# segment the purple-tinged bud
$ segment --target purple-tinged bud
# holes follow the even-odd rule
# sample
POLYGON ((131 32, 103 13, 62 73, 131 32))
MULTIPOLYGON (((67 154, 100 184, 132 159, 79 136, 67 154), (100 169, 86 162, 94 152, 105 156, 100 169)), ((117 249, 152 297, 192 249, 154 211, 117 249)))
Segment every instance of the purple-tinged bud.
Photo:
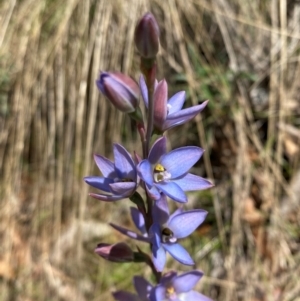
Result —
POLYGON ((148 59, 155 58, 158 52, 159 46, 159 27, 155 18, 151 13, 146 13, 140 20, 137 25, 135 31, 135 43, 138 50, 141 56, 148 59))
POLYGON ((167 105, 168 95, 168 86, 166 81, 162 79, 158 84, 155 90, 154 95, 154 123, 155 127, 161 130, 162 128, 168 113, 167 109, 168 109, 167 105))
POLYGON ((139 87, 137 83, 131 78, 121 73, 117 72, 101 72, 99 79, 96 80, 97 87, 109 100, 117 109, 125 113, 131 113, 135 111, 139 103, 139 87))
POLYGON ((130 247, 126 244, 121 242, 122 243, 118 243, 111 245, 103 243, 99 244, 95 250, 95 254, 96 253, 100 256, 109 261, 116 262, 132 262, 134 258, 134 254, 130 247))

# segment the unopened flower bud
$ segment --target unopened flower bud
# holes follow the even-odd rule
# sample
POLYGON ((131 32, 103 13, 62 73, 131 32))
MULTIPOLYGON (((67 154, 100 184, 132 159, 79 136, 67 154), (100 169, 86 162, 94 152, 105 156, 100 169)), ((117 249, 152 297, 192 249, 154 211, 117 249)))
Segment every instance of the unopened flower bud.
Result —
POLYGON ((153 58, 157 55, 159 47, 159 28, 156 20, 154 16, 150 13, 146 13, 140 20, 137 25, 135 31, 135 43, 138 50, 141 56, 148 59, 153 58))
POLYGON ((154 124, 157 129, 162 130, 163 126, 164 123, 168 113, 167 101, 168 99, 168 86, 167 81, 163 80, 158 83, 158 84, 155 90, 154 95, 154 124))
POLYGON ((133 261, 134 258, 134 254, 130 247, 126 244, 121 242, 122 243, 118 243, 111 245, 103 243, 99 244, 95 250, 95 254, 96 253, 100 256, 109 261, 116 262, 129 262, 133 261))
POLYGON ((121 73, 115 72, 102 72, 99 78, 96 82, 98 88, 110 101, 117 109, 125 113, 130 113, 134 112, 139 102, 139 87, 137 83, 131 78, 121 73))

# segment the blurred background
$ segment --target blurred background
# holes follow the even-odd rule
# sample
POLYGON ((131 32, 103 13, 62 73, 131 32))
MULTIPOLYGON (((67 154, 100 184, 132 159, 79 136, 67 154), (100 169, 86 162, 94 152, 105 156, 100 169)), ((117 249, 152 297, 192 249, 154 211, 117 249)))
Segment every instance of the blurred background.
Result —
MULTIPOLYGON (((0 5, 0 199, 0 300, 18 301, 61 300, 112 300, 111 292, 117 289, 132 290, 131 276, 138 274, 150 278, 151 271, 143 264, 115 264, 106 262, 93 253, 97 243, 124 241, 136 246, 106 225, 110 221, 132 227, 128 216, 129 200, 106 204, 88 197, 89 187, 82 180, 85 175, 99 175, 92 158, 94 152, 112 158, 112 143, 121 141, 129 151, 140 150, 139 140, 129 119, 115 110, 97 91, 95 82, 100 70, 119 70, 137 79, 139 74, 139 58, 133 43, 133 35, 136 22, 145 12, 150 11, 156 16, 161 29, 161 46, 158 59, 159 79, 166 78, 169 84, 169 96, 180 90, 187 90, 186 106, 195 105, 209 98, 208 108, 190 123, 173 129, 168 133, 169 149, 185 145, 199 145, 207 151, 192 171, 215 182, 214 189, 189 194, 189 208, 202 208, 210 211, 206 221, 192 236, 182 242, 196 261, 196 268, 203 270, 206 274, 196 288, 216 301, 289 301, 300 300, 300 210, 299 206, 300 184, 300 108, 299 104, 300 80, 300 2, 290 0, 110 0, 1 0, 0 5)), ((183 271, 190 270, 169 258, 167 267, 183 271)))

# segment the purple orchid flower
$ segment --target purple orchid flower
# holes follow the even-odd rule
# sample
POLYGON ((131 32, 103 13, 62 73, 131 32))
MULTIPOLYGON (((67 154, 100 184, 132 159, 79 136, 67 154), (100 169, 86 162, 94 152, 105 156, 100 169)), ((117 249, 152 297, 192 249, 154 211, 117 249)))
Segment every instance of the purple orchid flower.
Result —
POLYGON ((136 290, 137 294, 138 295, 129 292, 123 291, 118 291, 112 294, 114 295, 115 300, 120 301, 149 301, 149 295, 153 287, 151 284, 142 277, 136 275, 133 279, 134 286, 136 290))
POLYGON ((111 226, 118 231, 123 234, 133 239, 145 242, 149 242, 148 234, 146 230, 145 221, 143 216, 141 212, 137 209, 133 207, 130 207, 131 215, 131 217, 136 227, 141 233, 142 234, 139 234, 135 232, 125 228, 117 225, 113 223, 110 223, 111 226))
POLYGON ((93 176, 85 177, 84 179, 86 183, 93 187, 103 191, 104 193, 99 194, 91 193, 89 195, 99 200, 108 202, 120 200, 128 197, 132 195, 135 191, 138 185, 138 178, 135 164, 130 154, 122 145, 118 144, 114 144, 113 149, 114 157, 115 161, 114 163, 108 159, 100 155, 94 155, 94 159, 98 167, 102 173, 104 177, 93 176))
POLYGON ((164 193, 172 199, 182 203, 187 202, 187 198, 184 192, 189 191, 201 190, 209 188, 213 186, 211 182, 199 176, 188 173, 188 171, 200 158, 203 153, 202 149, 196 146, 182 147, 174 150, 166 154, 166 138, 161 136, 153 145, 149 153, 148 159, 142 160, 137 167, 138 173, 141 179, 146 183, 149 193, 154 200, 160 198, 160 191, 164 193))
POLYGON ((158 271, 162 271, 165 265, 166 259, 166 251, 175 259, 181 263, 187 265, 194 265, 194 262, 186 250, 178 243, 178 239, 184 238, 191 234, 204 220, 207 214, 206 211, 199 209, 184 211, 181 208, 177 209, 171 216, 169 213, 166 196, 161 193, 161 198, 154 203, 153 208, 153 223, 149 230, 149 236, 152 246, 152 257, 153 263, 157 270, 158 271))
MULTIPOLYGON (((157 84, 155 85, 154 98, 154 124, 156 131, 163 132, 174 127, 178 125, 184 124, 192 119, 206 107, 208 101, 203 102, 202 104, 183 109, 182 108, 185 101, 185 91, 181 91, 173 95, 168 101, 168 86, 166 81, 162 80, 157 84)), ((148 90, 143 76, 141 76, 139 81, 142 97, 144 101, 146 107, 148 108, 148 90)))
POLYGON ((159 284, 151 290, 150 297, 150 301, 203 301, 212 301, 209 298, 193 290, 193 288, 203 275, 202 271, 192 270, 194 271, 187 272, 177 276, 177 273, 174 271, 169 272, 163 276, 159 284))

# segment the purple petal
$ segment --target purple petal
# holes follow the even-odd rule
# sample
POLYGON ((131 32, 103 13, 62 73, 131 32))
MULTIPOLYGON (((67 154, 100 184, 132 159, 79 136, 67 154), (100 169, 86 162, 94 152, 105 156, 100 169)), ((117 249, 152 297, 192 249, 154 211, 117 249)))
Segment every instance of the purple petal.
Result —
POLYGON ((177 294, 185 292, 187 292, 193 289, 193 288, 203 275, 204 274, 200 271, 195 270, 193 271, 187 272, 180 275, 174 278, 172 282, 172 286, 174 287, 177 294))
POLYGON ((109 185, 111 189, 111 191, 115 194, 119 195, 123 195, 124 197, 129 196, 133 193, 136 187, 136 183, 130 182, 116 182, 118 183, 113 183, 109 185))
POLYGON ((108 76, 108 73, 106 72, 101 72, 100 76, 99 77, 96 81, 96 84, 98 88, 102 93, 102 94, 106 96, 106 92, 105 90, 103 77, 104 78, 108 76))
POLYGON ((172 270, 170 271, 163 275, 163 276, 160 281, 160 284, 164 286, 168 286, 167 287, 172 283, 173 278, 177 276, 177 272, 172 270))
POLYGON ((194 106, 191 107, 183 110, 181 110, 175 113, 168 115, 163 127, 164 131, 171 128, 185 123, 191 120, 192 119, 200 112, 205 108, 208 102, 209 101, 206 101, 200 105, 194 106))
POLYGON ((204 221, 207 215, 207 211, 200 209, 194 209, 196 210, 192 210, 184 212, 175 216, 168 222, 168 226, 173 233, 176 238, 182 238, 186 237, 196 230, 199 225, 204 221))
POLYGON ((147 160, 143 160, 138 164, 137 169, 138 173, 141 179, 148 184, 151 188, 153 185, 153 174, 152 167, 149 161, 147 160))
POLYGON ((177 244, 162 244, 163 248, 175 259, 181 263, 187 265, 194 265, 194 261, 193 260, 190 256, 188 252, 179 244, 175 243, 177 244))
POLYGON ((210 181, 203 178, 199 176, 188 173, 189 174, 187 174, 180 178, 173 180, 178 186, 180 186, 183 191, 195 191, 202 190, 210 188, 214 186, 210 181))
POLYGON ((142 97, 144 101, 144 105, 145 103, 146 108, 148 108, 148 91, 146 83, 143 75, 141 75, 139 79, 139 83, 142 96, 142 97))
POLYGON ((117 177, 117 175, 115 172, 115 167, 113 162, 106 158, 100 155, 95 154, 94 156, 94 160, 97 166, 102 173, 104 177, 113 179, 117 177))
POLYGON ((84 180, 86 183, 93 187, 106 192, 110 192, 110 188, 109 184, 113 183, 113 180, 108 178, 101 177, 97 177, 89 176, 90 177, 85 177, 84 180))
POLYGON ((138 209, 134 207, 130 207, 131 217, 136 227, 143 235, 146 234, 145 222, 144 218, 142 214, 138 209))
POLYGON ((166 287, 162 285, 158 285, 152 290, 149 297, 150 301, 162 301, 166 300, 166 287))
POLYGON ((142 277, 138 276, 135 276, 133 279, 134 286, 136 291, 137 291, 139 297, 143 300, 147 300, 148 298, 148 296, 152 288, 152 285, 142 277))
MULTIPOLYGON (((166 259, 166 254, 164 248, 161 247, 157 249, 156 248, 155 252, 152 252, 152 260, 155 267, 157 271, 161 272, 163 269, 165 265, 166 259)), ((152 249, 153 251, 153 248, 152 249)))
POLYGON ((149 231, 149 238, 152 244, 152 251, 155 252, 156 252, 159 247, 160 247, 161 243, 161 233, 160 225, 156 223, 153 223, 150 228, 149 231))
POLYGON ((120 72, 102 72, 104 73, 101 73, 110 78, 116 83, 117 83, 122 86, 121 90, 126 90, 126 94, 128 93, 133 96, 134 96, 135 99, 138 99, 140 90, 135 80, 128 76, 120 72))
POLYGON ((153 206, 153 213, 152 211, 153 219, 154 223, 161 225, 167 222, 169 218, 169 210, 166 196, 163 194, 161 194, 161 197, 157 200, 155 202, 153 206))
POLYGON ((159 82, 154 92, 153 101, 154 99, 154 123, 157 128, 162 129, 164 123, 167 117, 167 108, 168 88, 167 81, 163 80, 159 82))
POLYGON ((145 242, 149 242, 149 239, 143 236, 136 233, 135 232, 122 227, 114 224, 113 223, 109 223, 110 227, 111 226, 118 231, 123 234, 133 239, 145 242))
POLYGON ((187 202, 187 198, 184 192, 183 191, 176 183, 172 182, 163 182, 155 184, 155 186, 168 196, 175 201, 182 203, 183 203, 187 202))
POLYGON ((207 101, 205 101, 201 104, 184 109, 173 113, 171 113, 168 115, 168 119, 173 120, 177 119, 178 118, 183 117, 190 118, 187 120, 189 120, 195 116, 205 108, 208 103, 208 99, 207 101))
POLYGON ((150 189, 147 185, 146 189, 150 198, 154 200, 158 200, 161 196, 160 192, 158 190, 155 186, 152 186, 150 189))
POLYGON ((182 117, 172 120, 165 119, 167 120, 165 121, 163 126, 161 130, 162 131, 164 132, 171 129, 175 127, 183 124, 189 121, 187 119, 186 117, 182 117))
POLYGON ((201 301, 212 301, 212 299, 211 299, 206 296, 195 291, 191 291, 184 294, 185 301, 186 300, 201 301))
POLYGON ((184 147, 178 148, 164 155, 161 159, 161 163, 171 175, 171 178, 174 179, 181 176, 186 173, 187 173, 190 168, 199 160, 204 151, 200 148, 195 146, 187 146, 189 147, 184 147))
POLYGON ((153 145, 150 150, 148 159, 150 163, 154 165, 154 164, 158 163, 160 158, 166 153, 166 136, 165 138, 164 136, 158 139, 157 139, 153 145))
POLYGON ((181 110, 185 101, 185 91, 180 91, 171 97, 168 102, 169 110, 168 115, 170 115, 177 112, 181 110))
POLYGON ((116 301, 140 301, 140 298, 136 295, 129 292, 123 291, 118 291, 111 294, 113 295, 113 296, 116 301))
POLYGON ((122 145, 118 144, 114 144, 113 150, 114 154, 115 162, 115 169, 118 174, 119 178, 122 179, 126 178, 127 179, 136 180, 136 170, 134 162, 130 154, 129 153, 122 145))
POLYGON ((170 220, 177 215, 183 213, 184 211, 182 207, 184 205, 181 205, 181 207, 177 209, 176 210, 176 211, 171 214, 169 218, 169 220, 170 220))
POLYGON ((123 197, 125 196, 115 195, 107 195, 101 194, 89 193, 89 197, 90 196, 96 199, 106 202, 110 202, 117 201, 125 198, 123 197))

